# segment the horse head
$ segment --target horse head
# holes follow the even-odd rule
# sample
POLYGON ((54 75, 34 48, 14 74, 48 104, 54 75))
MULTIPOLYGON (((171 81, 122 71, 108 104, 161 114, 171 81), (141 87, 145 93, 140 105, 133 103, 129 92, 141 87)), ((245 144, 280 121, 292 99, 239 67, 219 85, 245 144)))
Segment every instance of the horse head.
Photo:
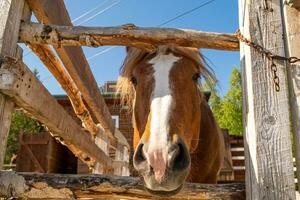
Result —
POLYGON ((171 195, 177 193, 181 188, 189 172, 191 163, 191 158, 190 153, 196 149, 199 141, 201 114, 201 102, 203 97, 199 89, 199 78, 202 76, 210 77, 210 72, 206 69, 201 55, 197 49, 193 48, 166 46, 159 46, 156 51, 150 52, 134 48, 129 48, 121 72, 121 76, 118 82, 118 87, 124 102, 126 102, 132 105, 134 132, 134 147, 135 151, 133 159, 133 163, 135 168, 143 177, 147 190, 151 193, 158 195, 171 195))

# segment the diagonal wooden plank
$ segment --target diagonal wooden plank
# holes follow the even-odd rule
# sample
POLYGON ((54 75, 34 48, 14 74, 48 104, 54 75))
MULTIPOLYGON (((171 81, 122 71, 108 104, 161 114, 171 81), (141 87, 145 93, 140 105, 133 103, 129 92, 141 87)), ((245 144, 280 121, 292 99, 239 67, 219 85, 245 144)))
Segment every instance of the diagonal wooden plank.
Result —
POLYGON ((9 58, 2 58, 0 60, 1 65, 0 70, 0 76, 2 81, 0 81, 0 92, 12 98, 17 105, 23 108, 34 118, 35 118, 47 126, 50 130, 53 136, 68 147, 73 153, 91 167, 97 162, 102 163, 109 166, 113 166, 113 162, 95 143, 94 137, 93 139, 91 135, 85 133, 77 122, 73 119, 47 90, 22 61, 9 58))
MULTIPOLYGON (((97 84, 81 47, 65 47, 55 46, 54 48, 65 66, 71 77, 77 85, 83 96, 83 97, 90 107, 92 112, 96 118, 108 134, 110 138, 114 138, 114 126, 111 119, 111 115, 101 95, 97 84)), ((67 25, 72 25, 71 21, 63 1, 59 0, 27 0, 30 7, 39 21, 46 24, 67 25)))

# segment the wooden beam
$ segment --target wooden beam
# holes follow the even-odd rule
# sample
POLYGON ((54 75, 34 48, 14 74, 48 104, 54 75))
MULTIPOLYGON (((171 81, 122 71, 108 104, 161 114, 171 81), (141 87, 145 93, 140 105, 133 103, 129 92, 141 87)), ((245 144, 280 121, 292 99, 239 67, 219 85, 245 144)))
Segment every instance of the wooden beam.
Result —
MULTIPOLYGON (((85 128, 95 137, 99 134, 105 134, 101 127, 98 127, 92 118, 89 111, 84 103, 80 92, 72 79, 52 50, 46 45, 29 44, 28 46, 40 59, 53 75, 60 84, 67 94, 70 100, 75 113, 82 122, 85 128)), ((111 144, 115 149, 119 141, 123 145, 129 147, 129 144, 125 141, 117 139, 117 135, 115 139, 115 137, 110 138, 111 144)))
MULTIPOLYGON (((6 151, 7 141, 9 133, 11 122, 12 114, 14 110, 15 106, 15 105, 11 98, 0 93, 0 170, 2 169, 5 157, 6 151)), ((23 50, 19 47, 15 49, 15 53, 14 54, 16 58, 20 58, 21 59, 23 54, 23 50)), ((4 77, 0 77, 0 82, 1 82, 6 80, 1 79, 4 77)))
MULTIPOLYGON (((142 182, 139 178, 102 175, 95 175, 91 174, 87 175, 70 175, 50 174, 24 173, 6 172, 2 171, 0 174, 0 197, 4 197, 8 198, 13 197, 25 198, 68 199, 87 198, 98 199, 102 198, 125 199, 156 199, 144 190, 142 182)), ((187 183, 179 194, 169 197, 161 198, 163 199, 192 200, 217 199, 236 200, 245 199, 244 183, 220 184, 215 185, 209 184, 203 184, 187 183)))
POLYGON ((23 108, 34 118, 38 120, 48 127, 54 137, 55 137, 68 147, 74 154, 90 166, 93 166, 96 161, 109 166, 113 165, 111 159, 103 153, 100 148, 97 147, 93 138, 88 134, 86 134, 73 118, 60 106, 56 100, 47 90, 22 61, 9 58, 2 58, 0 59, 1 63, 0 72, 0 77, 2 77, 2 81, 0 81, 0 92, 11 97, 17 105, 23 108))
POLYGON ((143 28, 132 25, 126 25, 114 27, 93 27, 71 26, 66 26, 48 25, 33 23, 23 23, 20 30, 20 42, 24 42, 34 44, 47 44, 73 46, 85 46, 96 47, 106 45, 118 45, 131 46, 153 50, 158 45, 176 45, 190 47, 215 49, 224 50, 232 50, 239 51, 239 42, 234 34, 220 33, 206 32, 169 28, 143 28))
MULTIPOLYGON (((298 183, 300 183, 300 82, 299 78, 300 72, 300 67, 299 63, 294 63, 296 64, 291 64, 287 66, 287 70, 289 89, 289 94, 290 108, 292 119, 292 126, 295 150, 294 152, 295 154, 297 169, 297 175, 298 183)), ((300 40, 300 24, 299 20, 294 19, 300 19, 300 12, 295 8, 288 6, 290 5, 283 4, 284 6, 285 31, 285 33, 287 56, 291 56, 300 57, 300 47, 298 44, 300 40)))
MULTIPOLYGON (((280 90, 276 93, 273 79, 274 71, 271 71, 271 61, 254 49, 243 43, 240 44, 243 91, 243 117, 245 145, 246 173, 246 180, 247 200, 267 199, 278 200, 287 199, 291 200, 295 199, 295 189, 292 158, 292 152, 290 134, 288 95, 286 80, 286 67, 284 61, 274 60, 277 68, 276 74, 279 78, 279 82, 280 90)), ((255 1, 243 0, 239 0, 240 29, 242 34, 253 42, 276 54, 284 56, 283 26, 281 12, 281 0, 259 0, 255 1)))
MULTIPOLYGON (((2 169, 4 161, 6 150, 6 148, 7 140, 10 128, 12 114, 14 107, 14 103, 9 99, 7 97, 0 93, 0 170, 2 169)), ((1 82, 1 78, 0 80, 1 82)))
POLYGON ((84 103, 80 92, 75 84, 59 60, 52 51, 47 45, 39 45, 29 44, 28 46, 40 59, 53 75, 67 94, 69 98, 75 113, 82 122, 87 130, 94 136, 98 135, 99 129, 94 122, 89 112, 84 103))
MULTIPOLYGON (((66 68, 72 79, 75 83, 82 94, 85 100, 91 109, 92 114, 93 113, 97 120, 109 135, 112 139, 114 136, 114 130, 115 128, 111 118, 111 115, 107 107, 103 98, 100 93, 100 91, 91 70, 82 50, 81 47, 68 47, 54 46, 55 50, 66 68)), ((58 0, 27 0, 30 7, 34 13, 39 22, 46 24, 68 25, 72 25, 71 21, 65 6, 64 1, 58 0)))
MULTIPOLYGON (((17 56, 17 45, 19 29, 24 4, 24 0, 0 0, 0 56, 17 56)), ((10 128, 11 120, 12 113, 14 108, 14 103, 7 97, 0 93, 0 171, 3 165, 5 154, 7 140, 10 128)), ((3 77, 0 76, 0 82, 3 82, 3 77)))

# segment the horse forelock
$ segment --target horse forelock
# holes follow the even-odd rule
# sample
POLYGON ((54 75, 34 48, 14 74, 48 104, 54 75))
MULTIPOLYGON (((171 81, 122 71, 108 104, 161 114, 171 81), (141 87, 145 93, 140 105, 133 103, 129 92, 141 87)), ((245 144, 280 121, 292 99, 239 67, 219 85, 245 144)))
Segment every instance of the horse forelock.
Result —
POLYGON ((121 105, 125 105, 129 107, 129 110, 131 110, 135 96, 135 91, 133 86, 131 82, 132 74, 136 66, 142 61, 150 54, 157 53, 165 53, 169 51, 189 59, 193 61, 199 69, 201 77, 203 77, 210 87, 216 80, 213 72, 207 63, 202 55, 197 48, 186 47, 172 46, 160 45, 154 52, 150 52, 145 50, 132 47, 128 47, 126 57, 120 69, 120 76, 117 82, 117 94, 120 95, 121 105))

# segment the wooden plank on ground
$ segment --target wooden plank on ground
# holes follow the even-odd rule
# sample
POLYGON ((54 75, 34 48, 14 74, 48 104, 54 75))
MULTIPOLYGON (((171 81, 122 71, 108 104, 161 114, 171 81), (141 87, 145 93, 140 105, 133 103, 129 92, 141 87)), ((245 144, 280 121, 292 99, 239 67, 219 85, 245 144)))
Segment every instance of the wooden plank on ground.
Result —
MULTIPOLYGON (((100 91, 91 70, 82 50, 81 47, 68 47, 54 46, 56 51, 73 80, 82 94, 85 100, 91 109, 92 112, 101 125, 105 130, 105 132, 112 138, 113 138, 115 126, 112 122, 111 115, 107 107, 103 98, 100 93, 100 91)), ((67 25, 72 25, 71 21, 63 1, 59 0, 26 0, 37 18, 39 22, 46 24, 67 25)))
MULTIPOLYGON (((271 62, 267 58, 243 43, 240 43, 243 90, 243 120, 245 128, 244 136, 245 140, 246 176, 246 181, 247 199, 270 199, 274 200, 281 199, 295 199, 295 193, 291 143, 290 138, 290 125, 289 116, 288 95, 286 81, 286 68, 284 62, 276 60, 275 61, 280 82, 280 91, 276 92, 274 86, 273 77, 273 73, 270 69, 271 62)), ((284 47, 281 10, 281 0, 259 0, 255 1, 243 0, 239 0, 239 5, 240 29, 242 34, 253 42, 276 54, 284 56, 284 47)))
MULTIPOLYGON (((17 44, 19 32, 18 30, 20 25, 20 21, 22 14, 24 4, 24 0, 0 0, 0 55, 2 56, 6 55, 7 56, 16 56, 17 48, 17 44)), ((11 122, 11 118, 14 107, 14 103, 7 97, 0 93, 0 169, 1 171, 4 160, 7 140, 9 132, 11 122)), ((3 77, 0 76, 0 82, 3 82, 3 77)))
POLYGON ((96 146, 95 141, 92 136, 84 132, 80 126, 74 120, 58 103, 56 100, 47 90, 22 61, 9 58, 1 58, 0 78, 1 76, 3 81, 0 81, 0 92, 10 96, 15 102, 19 106, 23 108, 34 118, 35 118, 47 126, 50 130, 52 135, 58 139, 64 144, 78 157, 90 166, 94 165, 95 161, 102 163, 109 166, 113 165, 111 160, 100 148, 96 146))
MULTIPOLYGON (((139 199, 157 199, 144 190, 142 182, 139 178, 89 174, 90 175, 70 175, 48 174, 27 173, 3 172, 0 172, 0 197, 4 197, 8 198, 12 197, 33 198, 60 199, 75 199, 79 198, 106 199, 130 199, 134 200, 139 199)), ((160 199, 193 200, 221 199, 232 200, 238 200, 245 199, 245 192, 244 183, 220 184, 215 185, 211 184, 206 184, 187 183, 179 194, 169 197, 162 198, 160 199)))
MULTIPOLYGON (((289 89, 289 97, 291 109, 290 108, 292 119, 292 127, 294 139, 295 153, 296 162, 297 166, 297 174, 298 184, 300 181, 300 63, 295 63, 293 64, 288 64, 287 69, 289 89)), ((295 8, 288 5, 284 4, 285 31, 286 36, 287 48, 286 47, 287 52, 287 56, 291 56, 300 58, 300 48, 299 44, 300 38, 300 12, 295 8)), ((300 1, 298 0, 299 6, 300 8, 300 1)))
POLYGON ((169 28, 147 28, 137 27, 133 25, 127 25, 112 27, 94 27, 72 26, 67 26, 49 25, 34 23, 23 23, 20 30, 20 42, 24 42, 34 44, 46 44, 70 46, 85 46, 96 47, 106 45, 117 45, 130 46, 152 50, 159 45, 175 45, 199 48, 206 48, 224 50, 239 50, 239 42, 235 34, 222 33, 204 32, 199 31, 169 28))

